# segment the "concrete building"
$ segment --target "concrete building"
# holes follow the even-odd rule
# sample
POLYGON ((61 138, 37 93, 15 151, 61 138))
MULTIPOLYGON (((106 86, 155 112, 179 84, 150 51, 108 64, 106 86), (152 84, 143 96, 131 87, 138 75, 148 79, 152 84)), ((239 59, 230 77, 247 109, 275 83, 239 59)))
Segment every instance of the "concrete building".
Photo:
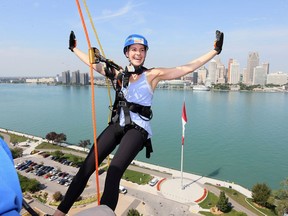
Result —
POLYGON ((259 54, 256 52, 250 52, 248 58, 247 64, 246 73, 244 77, 245 77, 244 84, 251 85, 253 82, 254 68, 257 66, 259 66, 259 54))
POLYGON ((192 73, 193 77, 192 78, 192 84, 197 84, 198 82, 198 71, 196 71, 192 73))
POLYGON ((288 82, 288 74, 286 73, 280 72, 276 72, 278 73, 272 73, 267 75, 267 84, 283 85, 287 84, 288 82))
POLYGON ((216 75, 217 81, 217 83, 224 84, 226 83, 225 73, 226 73, 225 67, 220 61, 218 65, 217 63, 216 75))
POLYGON ((263 63, 262 65, 266 72, 266 74, 269 74, 269 70, 270 64, 267 62, 263 63))
POLYGON ((69 70, 67 71, 62 72, 62 83, 65 84, 70 84, 70 71, 69 70))
POLYGON ((197 83, 200 84, 205 84, 206 82, 208 71, 203 65, 202 67, 197 70, 198 75, 198 79, 197 83))
POLYGON ((233 63, 233 59, 229 59, 228 64, 227 77, 227 82, 229 83, 230 78, 231 74, 231 64, 233 63))
POLYGON ((78 84, 79 86, 80 82, 80 71, 78 70, 73 72, 72 71, 72 76, 71 83, 74 84, 78 84))
POLYGON ((234 61, 230 62, 230 73, 228 83, 231 84, 235 84, 239 83, 240 79, 240 70, 239 66, 240 66, 238 62, 236 60, 232 60, 234 61))
POLYGON ((80 84, 83 85, 88 85, 89 83, 89 77, 88 73, 81 73, 80 76, 80 84))
POLYGON ((256 66, 254 69, 253 77, 253 81, 252 84, 255 85, 260 85, 264 86, 266 83, 267 76, 265 68, 262 66, 256 66))
POLYGON ((211 83, 212 84, 216 84, 217 82, 217 62, 213 59, 209 62, 208 69, 208 77, 211 83))
POLYGON ((54 83, 55 81, 55 79, 50 77, 51 78, 30 78, 26 79, 26 83, 54 83))

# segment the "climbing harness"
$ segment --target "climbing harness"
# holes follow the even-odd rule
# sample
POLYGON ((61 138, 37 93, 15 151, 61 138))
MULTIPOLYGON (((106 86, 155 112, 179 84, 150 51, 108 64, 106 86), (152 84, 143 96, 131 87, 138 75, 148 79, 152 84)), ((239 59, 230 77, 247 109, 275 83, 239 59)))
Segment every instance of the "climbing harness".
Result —
POLYGON ((122 87, 127 88, 129 83, 129 79, 132 74, 136 74, 139 75, 143 73, 143 72, 147 70, 145 67, 141 66, 137 67, 131 66, 127 66, 124 71, 119 73, 115 85, 114 79, 115 81, 115 73, 114 69, 119 71, 123 68, 112 61, 102 56, 97 48, 93 47, 89 50, 89 56, 92 56, 92 60, 89 61, 93 64, 101 62, 106 63, 105 72, 106 77, 110 79, 113 87, 116 92, 115 102, 113 106, 114 116, 112 112, 112 121, 117 122, 120 112, 120 108, 122 107, 124 111, 125 115, 125 126, 131 123, 129 111, 136 113, 138 113, 141 119, 146 121, 150 121, 152 119, 153 115, 152 111, 150 106, 143 106, 135 103, 129 102, 126 100, 122 91, 122 87))
POLYGON ((148 132, 144 129, 136 124, 132 121, 130 116, 130 112, 137 113, 142 120, 146 121, 150 121, 153 117, 153 113, 150 106, 145 106, 135 103, 127 101, 121 88, 127 88, 129 83, 129 79, 132 74, 137 74, 139 75, 148 69, 142 66, 139 67, 127 66, 123 72, 118 74, 116 84, 116 85, 112 85, 116 92, 115 100, 114 103, 112 113, 111 123, 119 123, 119 120, 121 109, 123 109, 125 122, 124 133, 131 129, 136 129, 141 133, 144 140, 144 145, 146 148, 146 158, 150 158, 150 155, 153 151, 150 137, 148 140, 148 132))
POLYGON ((133 122, 130 116, 130 111, 138 114, 141 119, 145 121, 149 121, 153 118, 153 113, 150 106, 145 106, 135 103, 127 101, 123 93, 122 88, 127 88, 129 84, 129 79, 132 74, 136 74, 139 75, 148 69, 140 65, 139 67, 129 66, 125 67, 125 71, 121 69, 123 68, 112 61, 102 56, 97 48, 93 47, 88 51, 90 52, 89 56, 91 56, 93 64, 101 62, 105 63, 106 67, 105 68, 105 74, 111 81, 113 87, 116 93, 115 99, 112 110, 112 114, 110 123, 119 123, 119 118, 121 109, 123 109, 125 121, 124 132, 127 132, 128 130, 133 128, 139 131, 142 135, 145 141, 144 145, 146 148, 146 157, 150 159, 150 155, 153 151, 152 147, 151 138, 147 139, 148 135, 147 131, 133 122), (123 71, 118 74, 116 80, 115 77, 116 74, 114 70, 123 71))

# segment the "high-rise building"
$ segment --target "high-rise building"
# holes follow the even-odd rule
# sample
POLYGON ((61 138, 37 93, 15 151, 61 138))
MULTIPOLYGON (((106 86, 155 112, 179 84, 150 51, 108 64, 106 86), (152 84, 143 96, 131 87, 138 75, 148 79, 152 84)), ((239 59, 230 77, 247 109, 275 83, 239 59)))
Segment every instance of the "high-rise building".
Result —
POLYGON ((216 61, 216 79, 215 77, 216 82, 214 83, 219 83, 224 84, 225 82, 226 71, 225 68, 224 64, 222 63, 219 57, 215 59, 216 61))
POLYGON ((81 73, 80 76, 80 84, 83 85, 88 85, 89 83, 89 77, 88 73, 81 73))
POLYGON ((217 77, 217 83, 224 84, 225 84, 225 71, 226 73, 225 68, 225 66, 220 62, 221 63, 217 64, 217 71, 216 69, 217 75, 216 75, 217 77))
POLYGON ((253 79, 254 69, 256 66, 259 66, 259 54, 256 52, 250 52, 248 57, 246 73, 244 83, 248 85, 251 85, 253 83, 253 79))
POLYGON ((72 73, 72 78, 71 83, 74 84, 80 84, 80 71, 78 70, 73 72, 72 73))
POLYGON ((211 83, 212 84, 216 84, 217 82, 217 62, 213 59, 209 62, 208 69, 208 77, 211 83))
POLYGON ((265 63, 262 64, 262 65, 264 69, 266 72, 266 74, 269 74, 269 63, 267 62, 265 63))
POLYGON ((197 83, 200 84, 205 84, 206 82, 207 75, 208 73, 207 69, 203 66, 197 70, 198 74, 198 78, 197 76, 198 80, 197 83))
POLYGON ((70 84, 70 71, 69 70, 67 71, 62 72, 62 83, 65 84, 70 84))
POLYGON ((245 84, 246 84, 247 77, 246 79, 247 73, 247 68, 243 68, 242 75, 242 81, 241 82, 245 84))
POLYGON ((230 84, 238 84, 240 80, 240 74, 239 63, 234 59, 230 64, 230 74, 228 82, 230 84))
POLYGON ((253 77, 253 81, 252 84, 255 85, 260 85, 264 86, 266 83, 267 75, 265 70, 263 66, 256 66, 254 69, 253 77))
POLYGON ((230 68, 230 66, 233 61, 233 59, 229 59, 228 64, 227 77, 227 82, 229 83, 231 71, 230 68))
POLYGON ((198 71, 196 71, 192 73, 192 84, 195 85, 198 83, 198 71))

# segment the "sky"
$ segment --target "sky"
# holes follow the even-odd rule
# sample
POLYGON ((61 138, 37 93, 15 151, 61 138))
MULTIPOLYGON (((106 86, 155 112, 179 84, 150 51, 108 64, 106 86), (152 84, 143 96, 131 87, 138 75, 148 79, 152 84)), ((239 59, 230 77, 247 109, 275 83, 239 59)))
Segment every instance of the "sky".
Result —
MULTIPOLYGON (((226 68, 229 59, 233 58, 239 62, 241 72, 247 65, 248 52, 259 52, 260 63, 270 63, 270 73, 281 71, 288 74, 288 0, 243 0, 239 1, 185 0, 179 1, 147 0, 86 0, 87 4, 106 57, 123 66, 127 65, 127 60, 123 53, 124 41, 128 35, 135 33, 144 35, 149 42, 149 49, 145 64, 146 67, 172 67, 184 64, 213 49, 216 29, 223 31, 225 35, 222 53, 218 56, 226 68)), ((88 66, 82 63, 68 48, 69 33, 73 30, 77 39, 77 47, 87 53, 88 47, 78 11, 76 1, 68 0, 0 0, 0 77, 15 77, 19 76, 36 77, 54 76, 68 70, 72 72, 78 70, 82 73, 89 72, 88 66)), ((79 0, 83 11, 92 46, 99 47, 84 6, 83 1, 79 0)))

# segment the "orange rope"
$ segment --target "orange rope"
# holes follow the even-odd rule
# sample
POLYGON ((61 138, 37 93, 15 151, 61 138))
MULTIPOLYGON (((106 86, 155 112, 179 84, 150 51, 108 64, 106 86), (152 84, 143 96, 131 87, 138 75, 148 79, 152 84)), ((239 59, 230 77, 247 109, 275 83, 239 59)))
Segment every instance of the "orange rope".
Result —
MULTIPOLYGON (((98 163, 98 151, 97 142, 96 123, 95 103, 94 90, 94 83, 93 66, 91 60, 90 63, 90 74, 91 90, 92 94, 91 98, 92 106, 92 117, 94 141, 95 162, 96 172, 96 179, 97 197, 98 205, 100 205, 100 189, 99 182, 98 163)), ((76 5, 77 3, 78 10, 81 20, 85 34, 88 45, 89 50, 91 50, 91 45, 88 33, 84 19, 79 1, 80 0, 76 0, 76 5)))

